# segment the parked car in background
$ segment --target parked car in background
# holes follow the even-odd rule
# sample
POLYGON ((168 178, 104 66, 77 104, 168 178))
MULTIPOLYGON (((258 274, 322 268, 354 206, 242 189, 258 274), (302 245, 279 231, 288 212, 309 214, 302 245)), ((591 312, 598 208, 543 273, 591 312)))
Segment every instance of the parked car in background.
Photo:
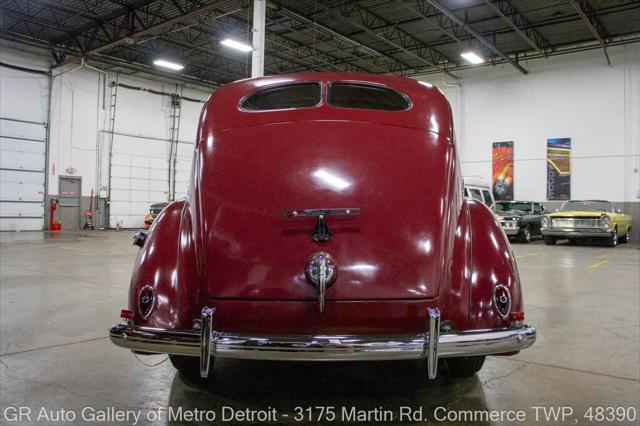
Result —
POLYGON ((145 229, 149 229, 155 220, 157 216, 170 202, 159 202, 151 205, 149 213, 145 216, 144 223, 145 229))
POLYGON ((522 289, 513 253, 492 212, 478 202, 463 198, 450 106, 439 89, 412 79, 379 75, 312 72, 241 80, 218 88, 205 104, 199 125, 188 198, 171 203, 158 216, 147 237, 143 230, 136 242, 141 247, 132 276, 128 307, 120 313, 123 321, 109 330, 112 343, 138 353, 167 353, 176 369, 209 378, 215 358, 293 361, 380 361, 424 359, 427 378, 435 378, 440 359, 452 376, 469 376, 481 369, 486 355, 512 355, 534 343, 537 330, 524 322, 522 289))
POLYGON ((542 220, 545 209, 541 203, 526 201, 497 201, 494 207, 494 211, 506 235, 514 238, 519 242, 528 244, 533 236, 541 235, 542 220))
POLYGON ((467 176, 462 178, 464 184, 463 193, 464 197, 473 199, 481 202, 490 208, 494 208, 495 200, 493 193, 489 184, 485 182, 483 178, 472 176, 467 176))
POLYGON ((572 243, 585 239, 592 239, 596 238, 605 240, 608 246, 615 247, 619 242, 630 242, 632 219, 630 215, 624 214, 609 201, 599 200, 571 200, 565 202, 558 211, 544 216, 542 222, 542 234, 547 245, 554 245, 560 239, 567 239, 572 243))

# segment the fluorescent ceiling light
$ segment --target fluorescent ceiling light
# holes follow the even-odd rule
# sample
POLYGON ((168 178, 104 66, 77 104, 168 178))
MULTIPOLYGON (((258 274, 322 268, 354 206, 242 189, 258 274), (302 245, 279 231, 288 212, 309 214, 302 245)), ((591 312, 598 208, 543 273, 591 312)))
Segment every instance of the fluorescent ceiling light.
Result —
POLYGON ((250 45, 231 39, 227 38, 225 39, 224 39, 220 42, 221 44, 241 51, 246 52, 250 52, 254 49, 250 45))
POLYGON ((161 59, 153 60, 153 64, 157 66, 169 69, 176 71, 181 71, 184 67, 184 65, 183 65, 165 60, 161 59))
POLYGON ((473 64, 479 64, 484 63, 484 59, 475 53, 470 51, 469 52, 465 52, 461 54, 461 58, 462 57, 468 61, 473 64))

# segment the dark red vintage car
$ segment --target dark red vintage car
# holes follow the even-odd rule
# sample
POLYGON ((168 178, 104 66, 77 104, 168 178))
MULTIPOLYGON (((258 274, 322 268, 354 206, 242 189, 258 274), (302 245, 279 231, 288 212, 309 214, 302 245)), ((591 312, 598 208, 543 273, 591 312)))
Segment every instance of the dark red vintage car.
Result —
POLYGON ((490 210, 479 202, 463 198, 450 106, 440 91, 431 85, 399 77, 333 73, 305 73, 244 80, 221 87, 208 100, 201 115, 188 198, 174 202, 162 211, 150 233, 137 235, 136 243, 141 246, 132 277, 128 308, 121 313, 123 321, 109 330, 112 342, 137 353, 167 353, 176 368, 209 376, 214 358, 302 361, 343 361, 424 359, 429 379, 437 375, 439 357, 452 375, 467 376, 479 371, 487 354, 511 355, 535 343, 536 329, 524 323, 522 294, 516 263, 508 241, 490 210))

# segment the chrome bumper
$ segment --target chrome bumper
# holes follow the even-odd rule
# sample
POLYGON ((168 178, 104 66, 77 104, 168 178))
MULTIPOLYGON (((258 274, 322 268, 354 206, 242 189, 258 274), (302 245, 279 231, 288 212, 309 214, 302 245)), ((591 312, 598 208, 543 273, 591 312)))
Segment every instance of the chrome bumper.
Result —
POLYGON ((607 237, 611 235, 613 231, 600 228, 542 228, 541 232, 543 236, 549 236, 569 238, 570 237, 607 237))
POLYGON ((502 227, 503 230, 507 236, 515 236, 519 234, 520 232, 520 228, 515 228, 517 229, 511 228, 502 227))
POLYGON ((160 353, 201 357, 201 372, 205 377, 208 372, 210 357, 261 360, 304 361, 369 361, 423 359, 427 361, 429 379, 436 377, 438 358, 474 356, 507 353, 522 350, 532 345, 536 339, 536 329, 529 325, 520 325, 505 329, 482 330, 440 334, 440 312, 436 309, 428 309, 425 332, 412 335, 355 335, 256 336, 221 332, 212 330, 214 311, 205 307, 200 330, 175 331, 116 323, 110 330, 111 341, 118 346, 142 353, 160 353))

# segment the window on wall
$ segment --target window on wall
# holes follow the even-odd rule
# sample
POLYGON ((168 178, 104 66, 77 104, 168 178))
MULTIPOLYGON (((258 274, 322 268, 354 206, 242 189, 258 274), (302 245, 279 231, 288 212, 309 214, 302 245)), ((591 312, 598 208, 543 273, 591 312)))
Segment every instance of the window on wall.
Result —
POLYGON ((370 85, 351 83, 332 83, 329 89, 329 104, 334 107, 378 110, 397 111, 408 109, 411 105, 407 97, 397 91, 382 87, 370 85))
POLYGON ((240 104, 241 108, 251 111, 261 111, 313 107, 319 105, 321 101, 321 87, 319 83, 299 83, 297 84, 280 85, 275 87, 268 87, 257 91, 243 99, 240 104))

